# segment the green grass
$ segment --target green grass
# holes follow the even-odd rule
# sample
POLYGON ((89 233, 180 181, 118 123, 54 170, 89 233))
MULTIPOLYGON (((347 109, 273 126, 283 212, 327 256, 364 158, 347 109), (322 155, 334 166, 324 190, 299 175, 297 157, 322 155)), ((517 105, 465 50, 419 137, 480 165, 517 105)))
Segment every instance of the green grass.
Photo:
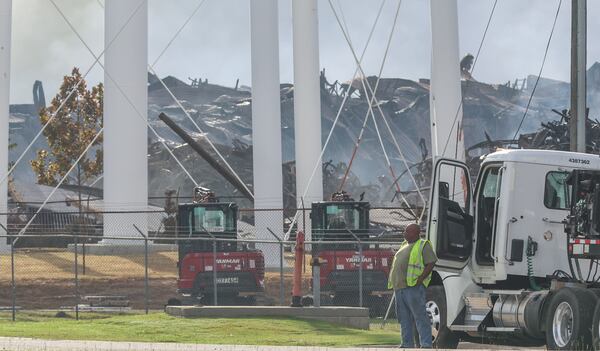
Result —
POLYGON ((383 329, 379 325, 375 325, 368 331, 348 328, 324 322, 285 318, 268 318, 214 319, 210 318, 188 319, 172 317, 162 313, 152 313, 148 315, 128 314, 114 315, 83 314, 78 322, 70 314, 68 318, 57 318, 50 314, 20 312, 16 322, 12 322, 4 315, 0 316, 0 336, 11 337, 26 337, 47 339, 157 342, 168 342, 210 344, 275 345, 308 346, 340 346, 381 345, 396 345, 400 342, 397 323, 391 323, 383 329))

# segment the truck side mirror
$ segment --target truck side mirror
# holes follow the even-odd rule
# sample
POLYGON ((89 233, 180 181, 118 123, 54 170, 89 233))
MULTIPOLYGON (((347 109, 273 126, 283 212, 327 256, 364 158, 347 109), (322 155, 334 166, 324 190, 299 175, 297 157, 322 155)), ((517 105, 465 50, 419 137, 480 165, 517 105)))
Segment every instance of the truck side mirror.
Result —
POLYGON ((448 182, 440 181, 439 184, 439 197, 443 197, 444 198, 449 199, 450 197, 449 183, 448 182))

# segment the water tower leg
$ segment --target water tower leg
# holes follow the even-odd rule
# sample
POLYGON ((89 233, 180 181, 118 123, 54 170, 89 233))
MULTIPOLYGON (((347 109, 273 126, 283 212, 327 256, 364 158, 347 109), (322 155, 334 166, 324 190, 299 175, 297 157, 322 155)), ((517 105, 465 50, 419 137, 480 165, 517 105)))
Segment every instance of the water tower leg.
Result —
MULTIPOLYGON (((10 75, 10 60, 12 13, 12 0, 0 0, 0 181, 6 177, 8 168, 9 119, 10 75)), ((8 180, 4 180, 0 185, 0 223, 5 229, 7 225, 7 190, 8 180)), ((9 252, 9 247, 6 238, 0 238, 0 254, 9 252)), ((2 229, 0 229, 0 236, 8 234, 2 229)))
MULTIPOLYGON (((138 114, 142 115, 143 119, 147 119, 147 69, 148 9, 147 0, 140 4, 140 0, 105 0, 105 46, 112 42, 105 54, 104 130, 104 202, 107 211, 147 211, 148 186, 147 157, 147 126, 138 114), (135 105, 135 109, 122 94, 120 88, 135 105), (129 23, 123 28, 128 19, 135 11, 135 14, 129 23), (114 82, 105 73, 109 73, 114 82)), ((140 234, 133 228, 134 223, 145 235, 147 231, 147 214, 137 213, 133 214, 110 214, 104 216, 104 236, 129 236, 139 238, 140 234)), ((121 245, 123 241, 104 239, 103 243, 121 245)), ((126 243, 143 245, 143 241, 131 241, 126 243)))
MULTIPOLYGON (((323 201, 322 162, 319 158, 322 146, 321 137, 321 111, 320 88, 319 46, 318 31, 318 8, 316 0, 292 0, 293 24, 294 87, 295 154, 296 158, 296 191, 299 208, 303 203, 306 208, 310 208, 312 201, 323 201), (310 180, 314 167, 318 162, 318 166, 311 182, 310 180)), ((307 211, 306 216, 299 215, 299 229, 306 227, 306 240, 311 240, 310 219, 307 211)))
MULTIPOLYGON (((255 232, 258 239, 276 240, 267 230, 272 230, 279 238, 283 238, 283 214, 281 210, 283 206, 282 189, 281 109, 280 98, 278 26, 278 9, 277 0, 251 0, 251 47, 252 69, 252 116, 253 148, 253 165, 255 208, 255 232), (272 209, 268 211, 261 211, 261 209, 272 209)), ((279 267, 280 262, 278 245, 260 244, 256 246, 262 250, 265 256, 266 267, 271 268, 279 267)))

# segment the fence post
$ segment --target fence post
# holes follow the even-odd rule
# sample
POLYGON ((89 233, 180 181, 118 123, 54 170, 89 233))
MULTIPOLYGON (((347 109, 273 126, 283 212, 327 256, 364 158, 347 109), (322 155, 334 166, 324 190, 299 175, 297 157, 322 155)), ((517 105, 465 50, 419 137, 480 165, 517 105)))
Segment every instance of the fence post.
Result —
POLYGON ((359 262, 360 260, 359 267, 359 307, 363 307, 363 258, 362 245, 360 241, 359 242, 359 262))
MULTIPOLYGON (((5 241, 6 240, 10 241, 11 264, 11 303, 12 321, 16 321, 16 291, 15 276, 14 253, 14 238, 9 234, 8 230, 5 226, 0 223, 0 227, 5 231, 6 235, 5 241)), ((1 236, 0 240, 2 240, 1 236)))
POLYGON ((363 261, 362 242, 358 236, 350 230, 347 231, 354 237, 358 244, 359 258, 359 307, 363 307, 363 261))
POLYGON ((148 238, 134 223, 133 225, 137 232, 144 238, 144 271, 145 269, 144 276, 144 299, 145 313, 148 314, 149 312, 149 270, 148 247, 148 238))
POLYGON ((280 304, 282 307, 285 303, 285 297, 284 288, 285 290, 284 283, 284 249, 283 242, 280 242, 280 304))
POLYGON ((149 277, 148 273, 149 269, 148 264, 149 264, 148 259, 148 238, 146 237, 144 238, 145 246, 145 256, 144 260, 145 260, 144 264, 145 268, 145 277, 144 281, 145 281, 144 285, 145 292, 144 290, 145 298, 145 313, 148 314, 149 312, 149 277))
POLYGON ((213 295, 214 293, 213 301, 213 305, 216 306, 218 305, 218 301, 217 297, 218 293, 217 282, 217 243, 216 238, 214 235, 201 225, 200 224, 200 229, 205 232, 212 238, 213 248, 213 295))
POLYGON ((84 240, 82 243, 82 275, 85 275, 86 273, 86 250, 85 243, 87 239, 88 238, 84 238, 84 240))
POLYGON ((218 306, 218 299, 217 294, 218 296, 217 279, 217 243, 213 235, 213 288, 214 297, 213 298, 214 306, 218 306))
POLYGON ((76 234, 74 237, 74 270, 75 278, 76 300, 75 310, 76 314, 76 320, 79 320, 79 306, 80 300, 78 272, 78 238, 76 234))
MULTIPOLYGON (((313 257, 311 261, 312 270, 313 278, 313 303, 314 307, 321 307, 321 303, 320 300, 321 296, 320 287, 320 262, 318 257, 313 257)), ((311 244, 314 245, 316 244, 311 244)))
POLYGON ((12 311, 12 321, 14 322, 16 319, 16 293, 15 272, 14 251, 14 239, 11 235, 10 237, 11 249, 11 289, 12 311))
POLYGON ((283 240, 278 237, 268 226, 267 228, 268 232, 279 242, 280 250, 280 305, 284 305, 285 300, 284 293, 284 273, 283 269, 284 263, 284 258, 283 260, 284 255, 283 240))

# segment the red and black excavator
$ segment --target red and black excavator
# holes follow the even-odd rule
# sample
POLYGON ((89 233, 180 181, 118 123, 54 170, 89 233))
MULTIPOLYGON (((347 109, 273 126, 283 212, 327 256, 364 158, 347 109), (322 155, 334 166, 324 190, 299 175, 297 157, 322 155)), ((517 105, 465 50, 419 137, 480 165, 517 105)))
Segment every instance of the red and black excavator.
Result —
POLYGON ((230 239, 226 241, 184 240, 178 241, 178 266, 179 270, 178 293, 197 299, 203 304, 212 305, 214 301, 215 282, 217 285, 217 302, 221 305, 256 304, 256 295, 264 291, 264 257, 261 251, 253 249, 236 241, 237 237, 237 222, 238 208, 236 204, 228 202, 218 202, 213 192, 201 187, 196 187, 194 194, 194 202, 179 205, 177 217, 179 238, 186 236, 191 238, 230 239))
MULTIPOLYGON (((265 269, 263 253, 237 241, 238 237, 237 219, 239 214, 237 204, 230 202, 219 202, 212 190, 196 186, 192 203, 179 203, 177 217, 177 238, 187 237, 191 240, 178 240, 178 291, 184 298, 192 298, 192 302, 198 302, 208 305, 217 304, 222 305, 255 304, 257 296, 264 292, 264 277, 265 269), (208 240, 201 240, 192 238, 204 238, 208 240), (215 290, 217 295, 215 300, 215 290)), ((187 133, 165 114, 161 113, 158 117, 165 123, 243 195, 253 202, 253 196, 247 187, 222 166, 187 133)), ((181 304, 180 300, 171 299, 168 304, 181 304)))
POLYGON ((384 248, 368 242, 375 241, 380 238, 370 227, 369 215, 370 207, 368 202, 354 200, 344 192, 333 193, 331 201, 317 202, 312 204, 311 212, 312 240, 320 243, 312 245, 312 251, 313 261, 318 260, 320 267, 320 279, 321 301, 322 305, 330 304, 335 305, 358 306, 360 296, 359 291, 360 267, 362 264, 362 286, 363 306, 369 307, 372 315, 380 315, 386 308, 387 280, 394 254, 392 248, 384 248))

